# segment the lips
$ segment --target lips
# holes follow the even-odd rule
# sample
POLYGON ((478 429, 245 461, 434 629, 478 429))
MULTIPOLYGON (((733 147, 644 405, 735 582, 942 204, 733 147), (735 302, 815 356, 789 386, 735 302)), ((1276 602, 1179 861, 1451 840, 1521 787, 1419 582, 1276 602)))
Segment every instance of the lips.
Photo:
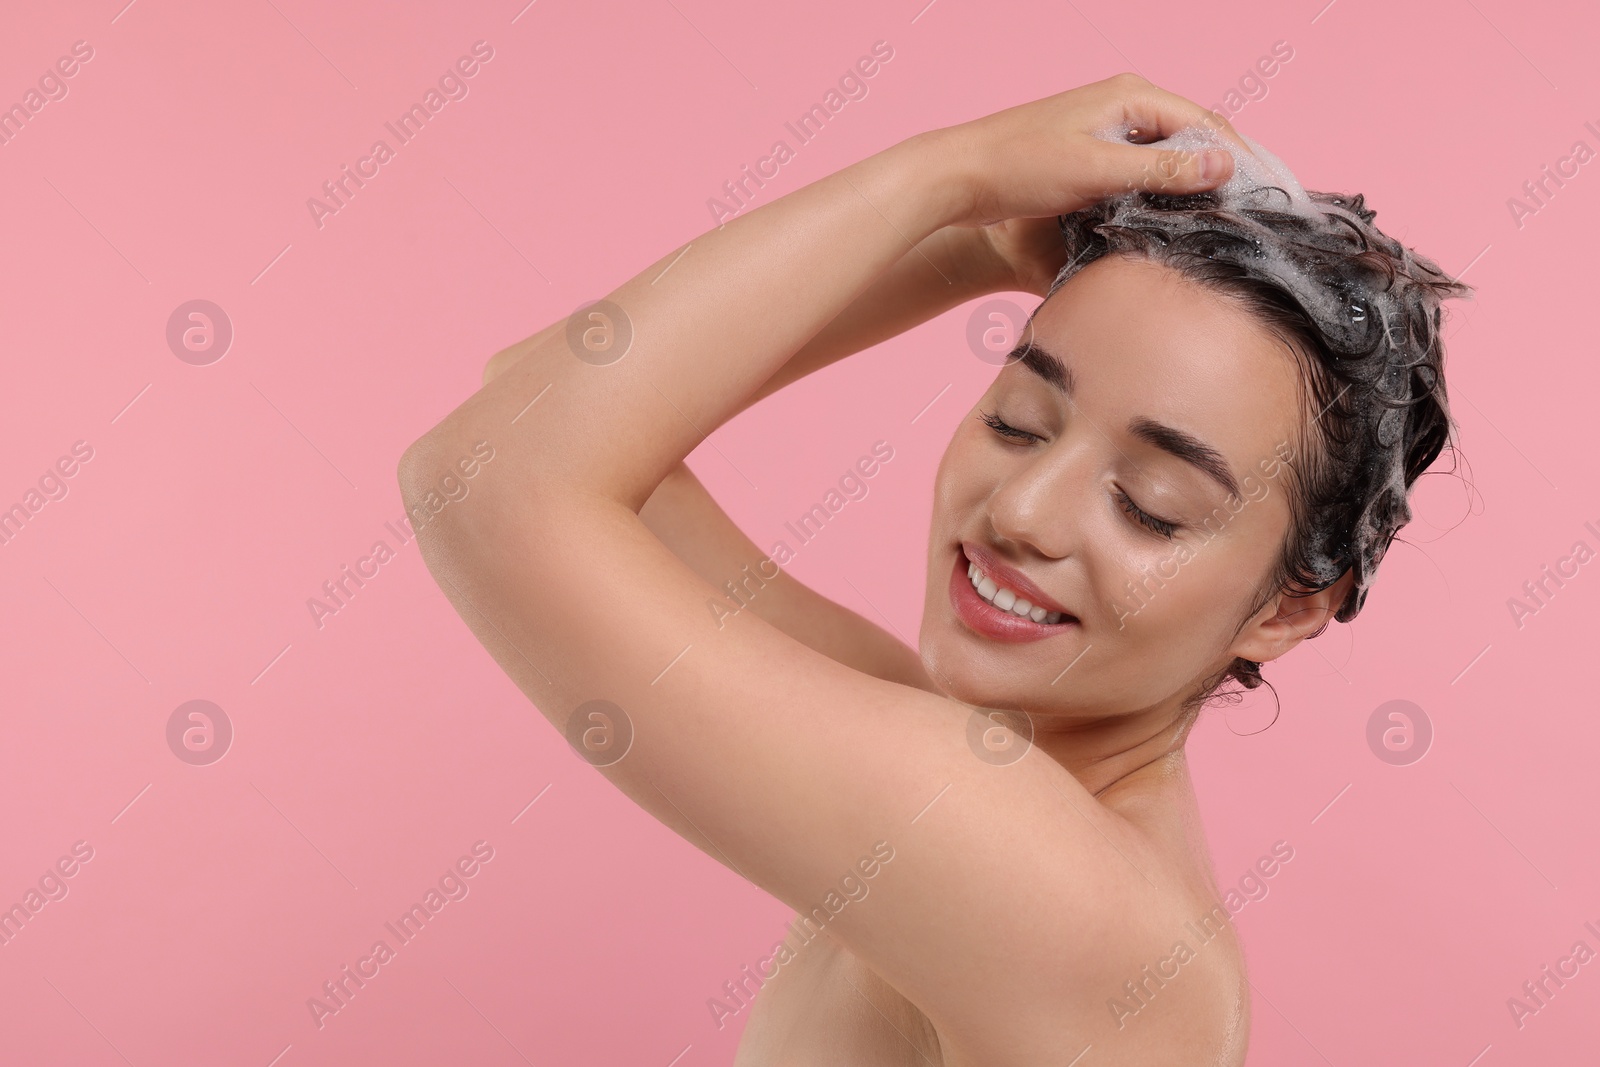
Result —
MULTIPOLYGON (((1042 596, 1038 604, 1050 610, 1063 612, 1062 621, 1052 624, 1038 623, 997 607, 980 596, 968 576, 969 560, 961 551, 953 555, 949 586, 949 598, 956 616, 970 631, 994 641, 1014 643, 1032 642, 1082 630, 1079 621, 1049 598, 1042 596)), ((1006 585, 1020 593, 1037 593, 1037 587, 1027 580, 1010 585, 1018 576, 1016 572, 1005 568, 996 568, 1006 575, 1006 585)), ((999 576, 989 572, 982 562, 978 566, 999 580, 999 576)))
POLYGON ((970 542, 962 542, 961 548, 967 560, 975 564, 999 585, 1009 588, 1035 606, 1042 606, 1048 610, 1072 616, 1072 612, 1049 596, 1021 572, 1005 564, 988 549, 970 542))

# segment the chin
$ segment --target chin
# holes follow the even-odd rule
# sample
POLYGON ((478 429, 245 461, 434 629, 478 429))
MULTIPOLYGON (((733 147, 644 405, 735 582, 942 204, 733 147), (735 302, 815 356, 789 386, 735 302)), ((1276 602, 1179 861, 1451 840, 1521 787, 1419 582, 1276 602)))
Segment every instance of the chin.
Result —
MULTIPOLYGON (((1022 709, 1024 705, 1030 710, 1036 710, 1046 694, 1018 693, 1005 684, 1002 665, 974 660, 972 649, 964 647, 950 635, 930 634, 925 625, 920 644, 921 662, 929 677, 946 697, 970 706, 997 709, 1022 709)), ((947 621, 933 620, 933 625, 947 624, 947 621)), ((1060 697, 1052 690, 1050 696, 1060 697)))

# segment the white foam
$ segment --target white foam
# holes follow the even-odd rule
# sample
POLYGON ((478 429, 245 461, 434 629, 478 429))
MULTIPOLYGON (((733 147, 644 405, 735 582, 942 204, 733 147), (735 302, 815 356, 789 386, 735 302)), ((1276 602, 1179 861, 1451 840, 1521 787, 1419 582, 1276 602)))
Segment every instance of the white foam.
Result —
MULTIPOLYGON (((1254 140, 1240 133, 1251 151, 1242 150, 1213 128, 1198 124, 1181 128, 1165 138, 1140 146, 1195 152, 1218 147, 1229 152, 1235 160, 1235 172, 1212 191, 1228 210, 1267 209, 1308 218, 1322 231, 1327 225, 1321 216, 1337 213, 1357 223, 1357 217, 1343 206, 1313 200, 1297 177, 1278 157, 1254 140)), ((1261 223, 1255 223, 1256 258, 1289 289, 1319 323, 1336 345, 1364 335, 1369 329, 1387 327, 1389 312, 1382 306, 1359 307, 1346 300, 1330 285, 1332 278, 1308 275, 1303 267, 1290 261, 1261 223), (1367 324, 1368 314, 1376 314, 1378 323, 1367 324)), ((1099 139, 1125 142, 1135 123, 1123 122, 1094 131, 1099 139)))
MULTIPOLYGON (((1249 201, 1252 206, 1265 207, 1307 215, 1323 211, 1324 207, 1313 202, 1296 176, 1279 158, 1253 139, 1241 133, 1240 137, 1251 149, 1247 153, 1211 127, 1196 124, 1182 127, 1166 138, 1140 145, 1144 147, 1195 152, 1216 148, 1228 150, 1236 162, 1233 174, 1213 191, 1227 200, 1249 201), (1283 190, 1284 195, 1251 193, 1255 189, 1275 187, 1283 190)), ((1095 131, 1095 136, 1104 140, 1125 142, 1135 123, 1124 122, 1095 131)))

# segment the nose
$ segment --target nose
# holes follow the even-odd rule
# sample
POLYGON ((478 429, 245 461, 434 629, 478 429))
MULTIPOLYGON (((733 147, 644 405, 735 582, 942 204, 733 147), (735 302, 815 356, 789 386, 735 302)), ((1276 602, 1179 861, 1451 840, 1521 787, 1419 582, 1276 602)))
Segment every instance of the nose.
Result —
POLYGON ((990 525, 997 537, 1035 549, 1039 554, 1052 559, 1061 559, 1081 549, 1093 470, 1093 450, 1089 442, 1074 442, 1065 436, 1020 463, 990 495, 987 508, 990 525))

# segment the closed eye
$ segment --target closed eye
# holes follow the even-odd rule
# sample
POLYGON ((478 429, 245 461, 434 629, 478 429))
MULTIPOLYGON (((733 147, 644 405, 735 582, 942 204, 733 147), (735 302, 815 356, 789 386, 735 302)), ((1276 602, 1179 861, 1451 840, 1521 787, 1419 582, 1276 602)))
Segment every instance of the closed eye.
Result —
POLYGON ((1036 435, 1009 425, 992 412, 983 412, 980 417, 982 421, 997 433, 1005 437, 1018 440, 1038 439, 1036 435))
POLYGON ((1177 525, 1153 516, 1139 508, 1125 492, 1118 488, 1116 495, 1123 510, 1147 528, 1168 539, 1172 538, 1177 525))

